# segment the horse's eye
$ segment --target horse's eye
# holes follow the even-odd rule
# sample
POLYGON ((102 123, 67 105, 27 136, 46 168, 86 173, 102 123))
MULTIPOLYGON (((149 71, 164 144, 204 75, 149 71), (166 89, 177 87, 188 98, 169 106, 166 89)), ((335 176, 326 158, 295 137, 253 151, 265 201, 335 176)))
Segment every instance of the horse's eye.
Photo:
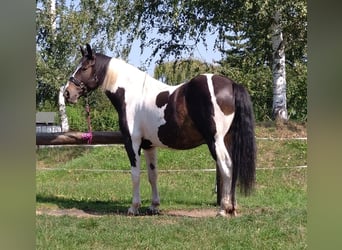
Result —
POLYGON ((82 67, 81 69, 82 71, 86 71, 87 69, 87 67, 82 67))

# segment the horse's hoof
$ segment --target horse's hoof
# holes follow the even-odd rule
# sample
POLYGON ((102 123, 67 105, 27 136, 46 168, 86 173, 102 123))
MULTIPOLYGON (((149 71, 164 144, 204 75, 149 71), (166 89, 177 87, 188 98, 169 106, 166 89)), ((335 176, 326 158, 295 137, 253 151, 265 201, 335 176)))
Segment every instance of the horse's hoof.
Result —
POLYGON ((217 214, 216 216, 219 217, 227 217, 227 214, 225 210, 221 209, 220 209, 217 214))
POLYGON ((232 217, 237 217, 238 215, 237 211, 234 209, 230 210, 228 210, 228 214, 232 217))
POLYGON ((149 207, 146 211, 147 215, 159 215, 160 213, 159 209, 154 207, 149 207))
POLYGON ((135 208, 130 207, 128 210, 127 215, 130 216, 135 216, 139 215, 139 210, 135 208))
POLYGON ((238 215, 237 211, 235 209, 231 209, 223 210, 225 209, 220 209, 217 214, 218 217, 237 217, 238 215))

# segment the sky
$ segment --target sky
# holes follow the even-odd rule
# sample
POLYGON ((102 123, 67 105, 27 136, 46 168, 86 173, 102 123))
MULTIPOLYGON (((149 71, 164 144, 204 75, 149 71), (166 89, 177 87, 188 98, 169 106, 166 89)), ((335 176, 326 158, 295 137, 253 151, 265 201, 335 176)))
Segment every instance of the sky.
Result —
MULTIPOLYGON (((144 52, 141 56, 140 51, 140 41, 134 42, 132 47, 131 52, 128 58, 128 63, 129 63, 136 67, 147 67, 147 73, 152 76, 153 76, 154 69, 156 65, 156 61, 160 58, 158 53, 148 66, 146 62, 152 54, 153 48, 144 48, 144 52)), ((198 45, 194 52, 194 58, 192 59, 197 59, 207 63, 212 63, 221 59, 221 53, 214 49, 214 44, 217 34, 212 35, 208 34, 206 37, 206 41, 208 46, 207 50, 202 43, 198 45)), ((157 32, 153 32, 149 34, 148 40, 158 36, 157 32)), ((66 0, 66 4, 70 6, 71 0, 66 0)), ((189 59, 189 55, 184 55, 184 59, 189 59)), ((79 1, 74 0, 74 4, 77 6, 79 1)), ((113 54, 109 50, 107 55, 113 54)))
MULTIPOLYGON (((198 45, 194 52, 194 58, 208 63, 214 63, 214 61, 218 61, 221 57, 221 53, 214 49, 214 44, 216 36, 207 34, 206 41, 208 46, 207 50, 203 44, 198 44, 198 45)), ((147 60, 152 54, 152 48, 145 48, 142 56, 140 53, 139 41, 134 42, 130 53, 128 59, 128 63, 132 64, 133 66, 137 67, 148 66, 144 65, 147 60)), ((153 76, 154 69, 156 65, 156 61, 159 59, 159 55, 157 54, 150 64, 147 69, 147 73, 152 76, 153 76)), ((189 59, 189 55, 184 55, 184 59, 189 59)), ((153 34, 148 38, 153 38, 154 35, 157 36, 157 34, 153 34)))

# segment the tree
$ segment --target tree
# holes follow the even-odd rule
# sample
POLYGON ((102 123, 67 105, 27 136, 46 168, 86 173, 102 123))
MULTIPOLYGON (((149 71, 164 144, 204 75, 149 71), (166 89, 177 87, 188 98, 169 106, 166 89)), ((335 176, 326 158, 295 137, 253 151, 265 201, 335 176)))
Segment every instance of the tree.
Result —
POLYGON ((162 63, 157 65, 154 70, 154 77, 170 85, 175 85, 190 79, 196 75, 207 72, 210 73, 219 73, 219 67, 199 61, 200 60, 195 60, 189 59, 191 60, 182 60, 162 63))
MULTIPOLYGON (((246 1, 238 0, 231 0, 227 1, 217 0, 208 1, 204 0, 188 1, 134 0, 84 0, 74 1, 56 0, 56 11, 50 12, 51 0, 37 0, 37 33, 36 37, 37 45, 37 88, 36 97, 37 109, 43 108, 47 103, 51 106, 57 106, 58 92, 60 87, 71 73, 70 69, 78 55, 78 44, 92 43, 98 52, 113 51, 113 56, 127 58, 133 41, 139 39, 141 43, 141 50, 147 47, 153 47, 151 59, 160 53, 160 62, 168 58, 179 60, 186 52, 191 56, 198 43, 206 44, 206 34, 216 35, 216 48, 225 55, 225 59, 220 63, 236 68, 240 68, 242 72, 247 73, 253 68, 268 66, 271 70, 275 79, 282 75, 285 80, 285 62, 287 67, 296 67, 296 65, 306 65, 306 39, 307 21, 306 0, 290 0, 286 1, 276 0, 250 0, 246 1), (277 63, 277 55, 286 55, 286 62, 283 56, 277 63), (55 20, 56 24, 52 29, 51 20, 55 20), (277 69, 283 69, 281 73, 275 73, 277 69), (159 34, 151 39, 150 34, 159 34)), ((286 104, 286 96, 283 102, 273 101, 275 115, 286 113, 279 111, 278 104, 286 104)), ((274 98, 278 99, 277 91, 284 95, 286 87, 286 81, 282 81, 284 88, 275 88, 274 98)), ((273 86, 277 85, 279 81, 273 80, 273 86)))
POLYGON ((92 43, 97 52, 112 51, 114 56, 126 59, 130 51, 130 47, 135 37, 139 24, 139 16, 132 12, 134 1, 87 0, 73 1, 67 2, 64 0, 37 0, 36 19, 36 33, 37 91, 37 108, 43 102, 47 100, 57 100, 56 96, 58 92, 54 91, 63 83, 65 83, 65 77, 72 73, 70 70, 75 63, 75 59, 79 56, 79 45, 83 45, 86 43, 92 43), (50 8, 55 5, 53 9, 50 8))
POLYGON ((63 130, 68 130, 67 118, 65 114, 65 106, 61 87, 66 83, 66 79, 73 73, 69 71, 74 68, 75 60, 79 55, 79 45, 92 42, 98 52, 102 52, 106 50, 114 51, 115 56, 125 58, 127 57, 139 23, 136 19, 140 17, 130 11, 133 2, 127 1, 91 0, 69 1, 68 3, 64 0, 37 0, 36 19, 36 106, 38 110, 48 109, 53 110, 59 107, 63 130))
POLYGON ((174 1, 168 2, 157 0, 146 0, 144 6, 144 10, 141 21, 142 25, 140 32, 140 37, 142 41, 142 46, 154 46, 153 56, 160 52, 161 61, 170 55, 179 60, 184 51, 191 53, 200 41, 205 43, 205 33, 217 34, 216 45, 219 50, 226 53, 226 62, 235 67, 240 67, 245 69, 267 65, 271 68, 273 77, 273 87, 274 91, 273 112, 275 118, 287 119, 286 95, 285 52, 287 63, 293 65, 297 62, 306 63, 307 39, 307 13, 305 0, 291 0, 287 1, 275 0, 265 1, 261 0, 245 1, 240 0, 226 1, 217 0, 209 1, 202 0, 194 1, 174 1), (157 30, 161 36, 148 40, 146 34, 152 30, 157 30))
POLYGON ((272 112, 274 117, 278 119, 284 120, 288 120, 287 104, 286 99, 286 81, 285 58, 285 43, 283 37, 283 30, 281 24, 281 15, 280 11, 276 10, 274 14, 273 22, 271 26, 272 38, 272 49, 273 53, 272 62, 273 84, 273 99, 272 112))

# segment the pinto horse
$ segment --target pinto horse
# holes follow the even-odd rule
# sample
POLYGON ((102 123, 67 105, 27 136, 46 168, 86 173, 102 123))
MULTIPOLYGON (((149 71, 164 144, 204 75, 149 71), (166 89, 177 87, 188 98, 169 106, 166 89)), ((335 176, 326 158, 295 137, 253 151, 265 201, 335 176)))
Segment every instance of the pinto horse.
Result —
POLYGON ((152 191, 152 203, 148 210, 152 214, 158 213, 160 201, 157 185, 157 160, 156 147, 164 147, 183 150, 193 148, 205 143, 208 147, 212 157, 216 162, 219 180, 218 188, 220 200, 218 202, 220 206, 218 213, 219 216, 236 215, 236 200, 235 195, 237 180, 243 193, 247 195, 253 190, 255 179, 255 168, 256 150, 254 132, 254 120, 253 109, 249 94, 242 85, 236 83, 230 79, 219 75, 209 74, 198 75, 187 82, 174 86, 167 85, 151 77, 144 72, 118 59, 112 58, 102 54, 93 52, 88 43, 85 50, 81 47, 82 57, 79 64, 65 86, 64 96, 68 103, 76 103, 79 98, 98 88, 102 89, 118 112, 120 129, 124 139, 124 143, 131 166, 131 175, 133 186, 133 195, 132 204, 128 211, 128 215, 137 215, 141 206, 140 189, 140 162, 141 148, 144 153, 148 170, 148 177, 152 191))

